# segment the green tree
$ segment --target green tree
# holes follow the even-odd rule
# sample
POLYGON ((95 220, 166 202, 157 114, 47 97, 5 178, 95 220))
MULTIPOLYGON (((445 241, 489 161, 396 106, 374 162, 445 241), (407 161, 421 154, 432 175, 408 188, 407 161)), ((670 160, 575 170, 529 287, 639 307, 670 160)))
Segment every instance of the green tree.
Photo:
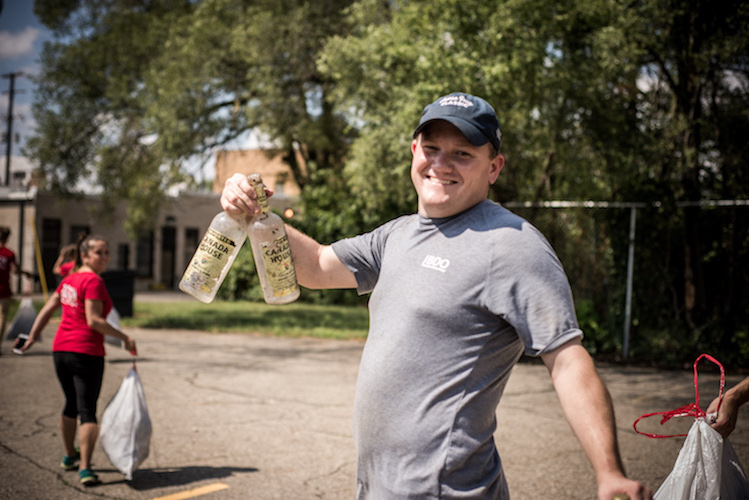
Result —
MULTIPOLYGON (((659 209, 641 213, 639 234, 649 238, 639 244, 637 275, 652 277, 638 281, 636 312, 639 324, 672 332, 685 346, 682 352, 719 343, 725 348, 747 325, 746 267, 748 230, 735 213, 728 217, 680 205, 704 199, 746 198, 747 142, 736 136, 747 130, 747 7, 739 2, 671 1, 624 2, 611 0, 549 2, 545 0, 389 2, 362 0, 350 9, 348 36, 330 39, 319 65, 339 82, 332 97, 361 127, 361 136, 353 143, 345 171, 350 188, 367 221, 413 211, 414 197, 408 177, 408 143, 422 106, 443 93, 459 90, 480 94, 496 106, 503 128, 503 150, 508 162, 492 194, 500 201, 536 201, 548 199, 591 199, 666 202, 659 209)), ((596 214, 593 225, 570 213, 532 210, 525 214, 548 235, 568 266, 578 298, 595 300, 597 313, 620 325, 623 301, 629 216, 624 210, 596 214), (602 276, 610 276, 607 291, 601 294, 602 276), (582 285, 579 276, 591 277, 582 285)), ((644 339, 641 352, 650 347, 644 339)))
POLYGON ((746 199, 749 194, 746 162, 749 157, 749 145, 739 137, 749 126, 747 87, 749 80, 749 7, 739 1, 661 1, 631 2, 627 11, 630 32, 642 55, 639 59, 644 87, 638 102, 638 126, 652 139, 638 170, 639 175, 621 181, 624 188, 633 196, 655 196, 667 205, 658 213, 660 224, 650 233, 659 235, 649 246, 643 272, 659 277, 657 291, 649 290, 649 301, 640 305, 658 327, 669 327, 678 318, 675 338, 683 344, 703 349, 718 349, 735 355, 741 351, 736 341, 747 331, 747 280, 743 272, 748 262, 749 225, 736 209, 700 208, 698 202, 708 199, 746 199))
POLYGON ((590 2, 531 0, 497 2, 444 0, 391 3, 387 11, 378 0, 363 0, 351 8, 349 35, 331 38, 320 60, 320 66, 338 82, 333 94, 337 109, 355 110, 351 118, 362 126, 361 137, 354 142, 346 168, 347 178, 367 212, 395 214, 413 210, 415 199, 408 178, 410 133, 416 125, 423 106, 440 95, 457 90, 480 94, 496 107, 503 127, 503 151, 508 163, 493 191, 496 198, 504 200, 538 200, 564 197, 610 199, 612 191, 606 169, 601 166, 601 151, 616 138, 615 134, 603 145, 604 136, 593 141, 587 125, 598 116, 608 120, 607 130, 626 125, 626 96, 618 96, 615 88, 634 87, 638 72, 636 64, 614 64, 611 56, 617 51, 637 51, 620 27, 611 26, 621 11, 609 1, 590 2))
POLYGON ((317 52, 327 38, 338 32, 343 9, 349 2, 337 0, 311 2, 264 0, 250 2, 238 0, 205 0, 195 4, 194 13, 172 29, 162 54, 150 67, 146 77, 147 119, 170 157, 183 158, 197 151, 211 151, 249 130, 257 129, 266 134, 271 142, 286 152, 285 157, 302 189, 309 182, 311 173, 295 161, 299 153, 310 169, 340 168, 346 151, 346 124, 333 112, 327 99, 332 81, 318 72, 315 63, 317 52))
MULTIPOLYGON (((409 176, 411 134, 425 104, 439 96, 457 90, 481 95, 496 107, 503 129, 502 151, 508 161, 491 195, 502 202, 556 199, 612 199, 616 190, 609 173, 633 156, 627 147, 637 143, 637 136, 615 132, 629 125, 635 114, 621 88, 636 88, 637 65, 613 62, 612 53, 631 52, 624 60, 634 60, 637 50, 621 27, 614 25, 620 13, 616 5, 606 1, 578 2, 455 0, 421 1, 392 4, 388 11, 376 0, 358 2, 351 10, 349 36, 332 38, 321 57, 320 66, 338 81, 333 97, 339 109, 355 110, 351 118, 362 125, 360 137, 354 141, 345 171, 347 181, 366 227, 415 209, 415 195, 409 176), (604 124, 606 133, 591 134, 591 129, 604 124), (631 137, 624 148, 624 137, 631 137)), ((522 213, 542 228, 563 255, 570 274, 590 277, 575 281, 576 295, 582 299, 601 296, 601 276, 609 275, 613 265, 603 224, 599 224, 601 234, 595 236, 582 214, 534 211, 522 213)), ((605 314, 610 299, 603 298, 600 314, 605 314)))
POLYGON ((42 72, 37 80, 38 87, 33 110, 38 126, 37 134, 29 141, 26 154, 37 160, 48 187, 62 195, 73 195, 79 191, 82 183, 90 183, 101 188, 103 200, 112 206, 120 199, 131 201, 128 228, 132 233, 152 227, 151 218, 162 200, 164 190, 168 185, 181 179, 176 164, 165 162, 160 144, 154 144, 148 137, 154 132, 145 127, 142 78, 149 65, 163 45, 170 25, 191 9, 189 0, 164 0, 149 2, 58 1, 39 0, 35 2, 35 13, 53 32, 55 39, 45 44, 41 59, 42 72))
POLYGON ((74 0, 36 0, 35 13, 52 30, 56 39, 44 48, 37 100, 34 111, 40 130, 29 142, 26 154, 38 160, 49 187, 62 194, 75 193, 83 179, 101 188, 103 200, 131 202, 128 224, 131 233, 149 229, 164 193, 170 186, 186 180, 186 159, 204 160, 224 144, 250 130, 265 132, 270 141, 287 152, 286 158, 302 187, 308 184, 318 170, 341 169, 351 131, 326 100, 332 82, 316 70, 315 56, 325 40, 340 30, 342 11, 349 1, 244 0, 138 0, 134 1, 74 0), (296 163, 297 152, 306 160, 307 170, 296 163))

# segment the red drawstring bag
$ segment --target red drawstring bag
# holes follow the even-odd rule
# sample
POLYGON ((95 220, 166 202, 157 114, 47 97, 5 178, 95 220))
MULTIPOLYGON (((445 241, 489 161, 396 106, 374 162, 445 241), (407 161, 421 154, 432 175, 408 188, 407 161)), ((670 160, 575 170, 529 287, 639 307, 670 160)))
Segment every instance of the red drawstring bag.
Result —
POLYGON ((646 414, 637 419, 633 426, 636 432, 652 438, 662 438, 687 436, 670 474, 654 495, 654 500, 749 500, 749 482, 734 450, 727 439, 723 439, 719 433, 712 428, 706 420, 707 415, 699 406, 698 370, 697 365, 703 357, 719 366, 721 373, 718 410, 722 401, 725 382, 725 374, 723 366, 714 358, 707 354, 701 354, 694 363, 695 402, 674 410, 646 414), (637 429, 637 424, 641 419, 662 414, 661 425, 672 418, 690 416, 694 417, 695 421, 687 434, 663 435, 642 432, 637 429))

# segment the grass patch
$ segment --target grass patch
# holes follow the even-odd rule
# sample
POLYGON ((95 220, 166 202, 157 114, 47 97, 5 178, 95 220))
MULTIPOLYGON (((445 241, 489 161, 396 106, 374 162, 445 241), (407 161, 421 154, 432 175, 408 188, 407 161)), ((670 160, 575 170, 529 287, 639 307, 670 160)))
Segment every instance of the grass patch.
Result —
POLYGON ((133 327, 157 329, 183 329, 227 333, 240 333, 255 332, 268 335, 292 337, 311 337, 335 339, 366 339, 368 325, 368 312, 366 307, 329 306, 298 303, 281 306, 270 306, 264 303, 219 301, 209 304, 197 302, 134 302, 134 317, 121 319, 122 327, 133 327))

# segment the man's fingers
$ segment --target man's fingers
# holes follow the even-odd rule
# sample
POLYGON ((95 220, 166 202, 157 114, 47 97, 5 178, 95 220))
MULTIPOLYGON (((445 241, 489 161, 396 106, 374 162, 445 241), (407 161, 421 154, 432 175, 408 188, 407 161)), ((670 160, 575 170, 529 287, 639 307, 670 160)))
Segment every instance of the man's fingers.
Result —
POLYGON ((245 177, 238 173, 227 179, 221 198, 221 204, 223 209, 229 213, 238 214, 244 212, 252 215, 257 211, 256 194, 247 181, 245 177))
MULTIPOLYGON (((257 199, 257 193, 244 174, 236 173, 226 180, 220 201, 222 208, 227 212, 231 214, 238 214, 245 213, 252 215, 259 213, 260 209, 257 199)), ((268 197, 273 196, 274 191, 266 186, 265 190, 268 197)))

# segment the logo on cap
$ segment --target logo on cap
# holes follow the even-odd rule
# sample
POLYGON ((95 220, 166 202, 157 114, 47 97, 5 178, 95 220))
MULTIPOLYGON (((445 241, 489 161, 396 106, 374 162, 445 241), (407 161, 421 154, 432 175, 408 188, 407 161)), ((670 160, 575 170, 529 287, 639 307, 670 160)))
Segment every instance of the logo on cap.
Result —
POLYGON ((475 105, 463 95, 450 95, 445 97, 440 100, 440 106, 457 106, 465 108, 473 107, 475 105))
POLYGON ((420 121, 413 135, 414 139, 418 136, 427 124, 435 120, 444 120, 455 126, 474 146, 480 146, 490 141, 498 152, 501 144, 501 130, 499 122, 491 105, 483 99, 469 94, 459 93, 452 93, 436 100, 424 108, 420 121))

